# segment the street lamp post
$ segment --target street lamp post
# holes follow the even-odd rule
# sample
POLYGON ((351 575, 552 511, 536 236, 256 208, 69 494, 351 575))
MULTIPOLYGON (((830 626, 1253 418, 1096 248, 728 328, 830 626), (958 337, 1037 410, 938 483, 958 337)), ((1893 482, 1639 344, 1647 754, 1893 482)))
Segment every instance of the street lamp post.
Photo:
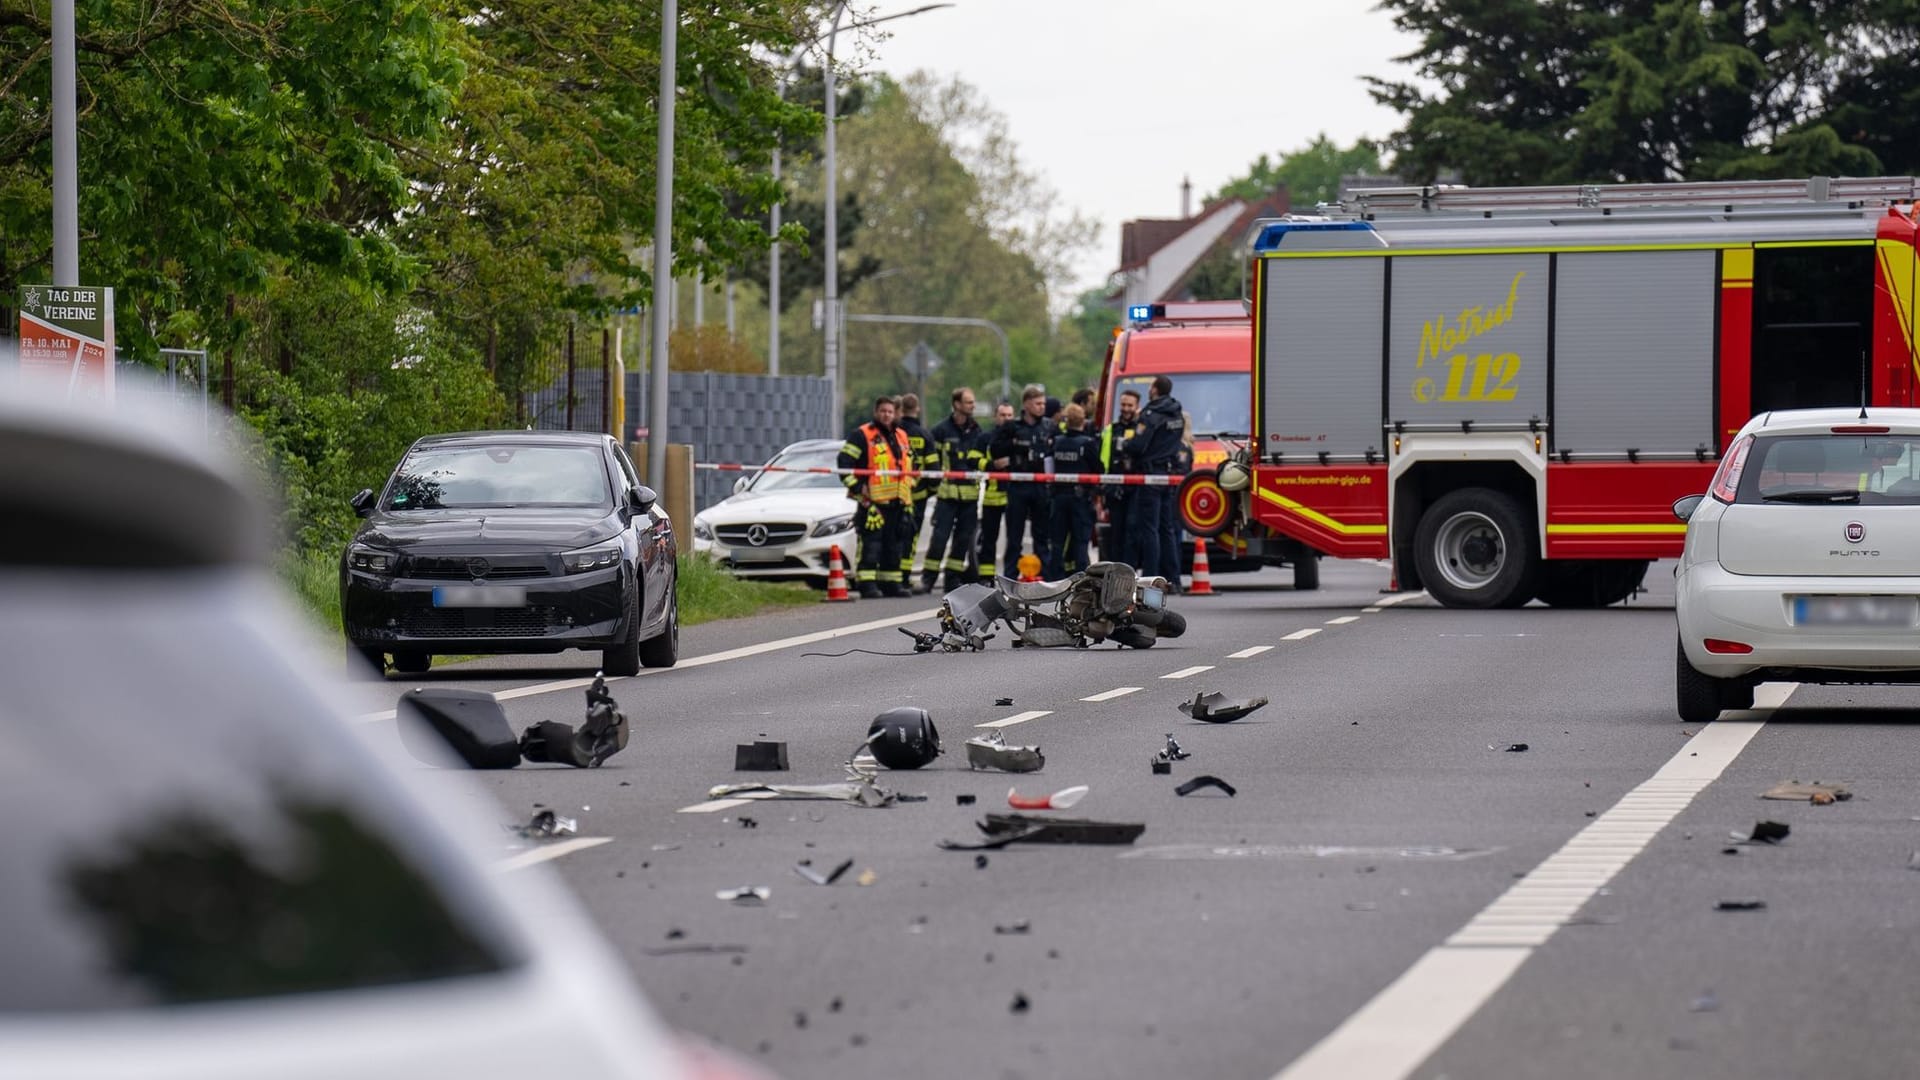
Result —
POLYGON ((53 286, 76 286, 80 283, 78 266, 75 0, 53 0, 51 9, 52 117, 52 225, 53 286))
POLYGON ((669 390, 668 319, 661 300, 671 293, 672 271, 671 241, 674 144, 674 105, 677 77, 677 0, 662 0, 661 58, 660 63, 656 168, 656 209, 654 229, 652 359, 647 465, 649 482, 665 493, 669 390))

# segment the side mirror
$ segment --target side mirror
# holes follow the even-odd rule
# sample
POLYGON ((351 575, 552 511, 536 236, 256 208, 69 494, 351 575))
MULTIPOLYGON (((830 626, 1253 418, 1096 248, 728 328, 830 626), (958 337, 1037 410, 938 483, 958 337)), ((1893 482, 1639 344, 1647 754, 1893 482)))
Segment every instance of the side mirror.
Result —
POLYGON ((629 489, 629 503, 635 511, 644 513, 650 511, 658 501, 657 493, 652 489, 644 485, 637 485, 629 489))
POLYGON ((358 516, 363 517, 369 516, 373 513, 375 494, 372 489, 362 489, 348 501, 358 516))
POLYGON ((752 478, 747 476, 743 476, 736 479, 733 485, 732 490, 735 495, 747 490, 752 478))
POLYGON ((1694 494, 1677 499, 1671 508, 1675 517, 1683 522, 1688 521, 1706 496, 1699 494, 1694 494))

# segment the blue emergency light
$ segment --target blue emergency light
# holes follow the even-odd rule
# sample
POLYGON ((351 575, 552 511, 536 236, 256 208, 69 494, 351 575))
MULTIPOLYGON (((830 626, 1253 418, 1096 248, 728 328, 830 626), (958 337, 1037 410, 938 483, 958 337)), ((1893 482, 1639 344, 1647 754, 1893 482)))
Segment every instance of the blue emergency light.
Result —
POLYGON ((1138 304, 1128 306, 1128 319, 1132 322, 1149 322, 1158 317, 1164 315, 1164 305, 1158 304, 1138 304))

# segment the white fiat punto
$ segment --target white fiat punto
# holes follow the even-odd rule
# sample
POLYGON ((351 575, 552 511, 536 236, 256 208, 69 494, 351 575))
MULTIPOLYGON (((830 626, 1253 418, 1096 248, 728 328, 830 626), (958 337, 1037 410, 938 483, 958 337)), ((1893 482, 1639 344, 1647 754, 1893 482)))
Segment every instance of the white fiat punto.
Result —
POLYGON ((1706 494, 1680 498, 1673 512, 1689 525, 1677 579, 1676 701, 1679 717, 1690 724, 1711 721, 1723 710, 1751 707, 1756 682, 1774 680, 1827 683, 1920 683, 1920 408, 1850 408, 1775 411, 1754 417, 1737 433, 1706 494))

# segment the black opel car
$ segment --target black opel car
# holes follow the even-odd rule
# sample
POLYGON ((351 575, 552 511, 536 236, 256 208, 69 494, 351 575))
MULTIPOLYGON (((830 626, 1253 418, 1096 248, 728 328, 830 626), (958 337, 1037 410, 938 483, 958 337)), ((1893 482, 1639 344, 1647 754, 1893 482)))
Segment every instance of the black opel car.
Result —
POLYGON ((601 667, 608 675, 633 675, 642 667, 671 667, 677 660, 676 545, 671 523, 651 489, 640 484, 626 451, 610 436, 576 432, 506 431, 428 436, 414 442, 379 494, 363 489, 351 502, 365 521, 343 555, 341 569, 342 613, 349 649, 381 668, 388 656, 399 673, 424 672, 434 654, 557 652, 573 648, 603 651, 601 667))

